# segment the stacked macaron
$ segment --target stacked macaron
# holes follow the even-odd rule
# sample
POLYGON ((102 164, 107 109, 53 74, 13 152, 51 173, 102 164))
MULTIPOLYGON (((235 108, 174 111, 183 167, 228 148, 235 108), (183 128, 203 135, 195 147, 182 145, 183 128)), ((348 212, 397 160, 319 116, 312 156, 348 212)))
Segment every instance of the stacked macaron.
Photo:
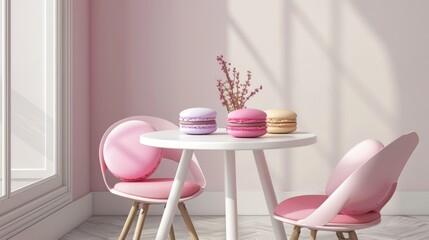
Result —
POLYGON ((205 134, 209 134, 215 132, 217 128, 216 119, 217 114, 215 110, 209 108, 199 107, 191 108, 184 110, 179 114, 180 120, 179 126, 181 131, 187 134, 200 135, 205 134))
POLYGON ((265 111, 267 115, 267 129, 268 133, 289 133, 294 132, 297 128, 297 120, 296 122, 297 115, 295 112, 283 109, 271 109, 265 111))
POLYGON ((241 109, 233 111, 228 114, 228 119, 227 132, 231 135, 235 137, 242 138, 250 138, 259 137, 267 133, 266 118, 266 112, 256 109, 248 108, 246 109, 241 109))

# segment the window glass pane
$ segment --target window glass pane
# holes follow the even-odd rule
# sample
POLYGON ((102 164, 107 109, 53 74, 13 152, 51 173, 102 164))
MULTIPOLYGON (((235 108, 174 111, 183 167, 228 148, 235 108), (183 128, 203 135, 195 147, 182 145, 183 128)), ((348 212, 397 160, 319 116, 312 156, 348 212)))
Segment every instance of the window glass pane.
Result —
POLYGON ((55 77, 54 54, 54 26, 53 22, 54 12, 52 1, 44 0, 12 0, 11 5, 11 133, 11 175, 12 179, 11 186, 13 191, 55 174, 55 140, 54 136, 55 122, 55 88, 54 81, 55 77))

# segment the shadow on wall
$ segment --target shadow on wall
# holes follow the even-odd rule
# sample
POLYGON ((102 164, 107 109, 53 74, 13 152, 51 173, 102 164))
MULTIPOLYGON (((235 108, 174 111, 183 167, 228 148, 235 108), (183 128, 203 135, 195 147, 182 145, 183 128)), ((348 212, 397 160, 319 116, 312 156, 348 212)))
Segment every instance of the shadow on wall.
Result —
MULTIPOLYGON (((275 105, 299 110, 299 127, 318 134, 318 143, 310 148, 284 151, 277 155, 279 161, 270 164, 273 169, 273 182, 282 185, 283 190, 295 190, 288 187, 305 190, 307 186, 318 185, 347 150, 359 141, 369 137, 375 137, 387 143, 400 134, 414 130, 420 134, 420 147, 412 157, 417 160, 425 159, 428 140, 424 133, 429 130, 425 123, 429 120, 429 114, 422 109, 429 83, 425 78, 429 75, 428 31, 423 28, 429 17, 425 12, 429 4, 425 1, 352 0, 298 1, 292 0, 267 2, 261 7, 260 2, 230 1, 199 1, 195 0, 177 1, 170 0, 152 1, 131 0, 123 2, 112 0, 90 0, 91 102, 91 187, 93 191, 105 191, 99 171, 97 149, 102 134, 111 124, 122 118, 133 115, 153 115, 177 122, 179 112, 187 107, 204 106, 217 110, 222 128, 226 118, 226 110, 219 104, 215 78, 223 77, 216 60, 217 55, 233 56, 230 62, 243 64, 253 71, 260 73, 266 99, 254 99, 251 103, 263 108, 275 105), (314 163, 310 170, 301 159, 309 159, 314 163), (303 169, 317 173, 309 180, 303 169), (263 25, 272 22, 274 26, 263 25), (248 62, 256 65, 254 69, 248 62)), ((220 190, 224 187, 218 175, 223 172, 222 155, 217 152, 201 152, 198 156, 201 160, 202 167, 210 184, 211 192, 220 190)), ((410 161, 403 174, 407 180, 400 183, 409 190, 429 189, 426 181, 414 181, 412 174, 423 174, 423 170, 429 167, 420 161, 410 161)))
POLYGON ((415 179, 412 181, 401 181, 402 186, 410 191, 427 191, 429 187, 428 183, 429 179, 424 169, 429 169, 429 162, 422 160, 427 159, 429 146, 429 137, 427 134, 429 131, 429 112, 426 104, 428 101, 429 79, 429 31, 427 27, 429 20, 429 15, 426 13, 429 8, 429 2, 424 0, 410 1, 390 1, 386 0, 370 1, 356 1, 351 2, 355 9, 366 19, 385 46, 388 54, 391 61, 393 73, 397 84, 397 120, 398 124, 395 130, 398 134, 414 131, 418 132, 420 139, 419 147, 413 155, 414 161, 410 161, 407 166, 408 171, 404 171, 402 178, 415 179))
MULTIPOLYGON (((313 7, 308 3, 288 0, 284 4, 284 40, 285 44, 284 57, 284 73, 287 82, 283 89, 279 88, 278 93, 286 92, 286 102, 305 111, 300 115, 307 119, 311 118, 314 124, 315 114, 306 111, 318 112, 314 104, 320 105, 328 96, 325 115, 318 115, 329 123, 329 130, 320 122, 318 126, 312 125, 317 133, 322 133, 318 136, 319 141, 314 147, 318 156, 332 167, 349 148, 359 141, 369 137, 378 138, 387 144, 395 138, 410 131, 417 131, 421 137, 420 146, 413 156, 415 160, 410 162, 401 179, 400 186, 408 190, 429 190, 428 181, 417 180, 413 175, 426 176, 423 171, 429 167, 429 163, 421 162, 427 154, 429 140, 424 134, 429 131, 427 124, 429 113, 421 109, 428 98, 425 92, 429 87, 428 75, 429 49, 427 45, 429 33, 425 25, 429 20, 426 10, 429 6, 428 1, 389 1, 385 0, 375 1, 323 1, 324 6, 317 11, 325 11, 328 19, 315 17, 313 7), (310 85, 318 85, 323 77, 308 80, 302 77, 303 73, 297 65, 302 56, 310 58, 306 64, 323 64, 310 59, 319 54, 328 62, 330 70, 324 88, 312 90, 310 85), (314 47, 316 52, 310 54, 298 43, 299 34, 304 35, 314 47), (318 102, 301 100, 299 96, 295 97, 294 89, 302 93, 307 92, 306 98, 323 99, 318 102), (320 24, 318 20, 327 21, 326 25, 320 24), (326 91, 320 96, 319 91, 326 91)), ((293 183, 298 177, 293 172, 295 162, 284 161, 282 168, 292 172, 287 176, 278 174, 285 182, 293 183)), ((292 154, 286 153, 286 159, 292 154)), ((308 67, 310 71, 316 68, 308 67)))

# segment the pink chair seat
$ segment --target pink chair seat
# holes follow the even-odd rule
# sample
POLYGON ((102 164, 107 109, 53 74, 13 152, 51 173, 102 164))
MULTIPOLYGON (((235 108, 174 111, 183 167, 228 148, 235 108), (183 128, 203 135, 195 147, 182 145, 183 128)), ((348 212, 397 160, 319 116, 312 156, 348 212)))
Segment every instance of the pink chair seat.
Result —
MULTIPOLYGON (((167 199, 169 195, 173 182, 174 178, 152 178, 139 182, 120 182, 115 184, 114 188, 116 191, 140 197, 154 199, 167 199)), ((197 193, 201 190, 201 186, 194 182, 189 181, 185 181, 182 192, 181 198, 186 198, 191 196, 197 193)))
MULTIPOLYGON (((280 203, 276 208, 274 214, 280 217, 291 220, 296 221, 307 218, 311 214, 329 197, 325 195, 304 195, 290 198, 280 203)), ((363 224, 372 222, 376 221, 380 219, 380 213, 372 211, 364 214, 356 215, 350 215, 342 213, 337 214, 327 225, 350 225, 363 224)))
POLYGON ((298 240, 302 228, 311 229, 310 236, 312 240, 316 239, 317 231, 335 231, 338 239, 345 239, 344 234, 348 234, 349 240, 358 240, 355 230, 376 226, 381 220, 380 211, 392 196, 396 188, 399 177, 405 165, 416 148, 419 141, 417 133, 414 132, 401 136, 385 147, 377 140, 369 139, 362 141, 347 152, 338 164, 327 185, 325 195, 309 195, 299 196, 287 199, 278 204, 273 213, 273 218, 295 226, 290 240, 298 240))
MULTIPOLYGON (((129 214, 118 239, 125 240, 129 230, 132 224, 137 211, 140 209, 133 239, 140 239, 141 234, 150 204, 166 204, 173 184, 173 178, 148 178, 159 166, 160 161, 170 160, 176 163, 180 162, 182 154, 182 150, 178 149, 162 149, 142 145, 139 140, 142 133, 166 130, 177 130, 178 126, 164 119, 150 116, 135 116, 123 119, 111 125, 106 131, 101 139, 99 147, 99 157, 102 176, 107 189, 113 194, 129 199, 133 201, 129 214), (123 180, 113 186, 109 183, 109 174, 123 180)), ((206 185, 205 178, 199 166, 198 159, 193 155, 189 164, 189 171, 192 175, 192 180, 185 181, 178 206, 189 233, 192 239, 198 239, 198 237, 184 202, 196 197, 203 192, 206 185)), ((170 236, 174 239, 174 231, 172 225, 170 231, 170 236)))

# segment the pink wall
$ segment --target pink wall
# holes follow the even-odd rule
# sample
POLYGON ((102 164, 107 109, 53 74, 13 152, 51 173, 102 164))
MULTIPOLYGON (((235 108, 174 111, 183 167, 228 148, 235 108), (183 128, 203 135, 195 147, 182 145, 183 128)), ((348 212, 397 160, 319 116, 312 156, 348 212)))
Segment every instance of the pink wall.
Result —
MULTIPOLYGON (((127 1, 105 0, 95 0, 90 2, 91 42, 90 46, 91 64, 91 173, 91 191, 104 191, 105 187, 100 174, 97 151, 100 138, 109 125, 122 118, 132 115, 154 115, 176 122, 181 109, 197 104, 220 109, 218 104, 213 105, 212 99, 216 99, 214 72, 218 72, 215 55, 225 52, 225 1, 147 1, 131 0, 127 1)), ((213 172, 215 179, 222 168, 219 158, 215 163, 204 163, 210 168, 219 170, 213 172)), ((214 157, 222 158, 217 152, 214 157)), ((218 188, 222 187, 221 181, 218 188)))
MULTIPOLYGON (((298 112, 299 128, 317 133, 319 142, 314 146, 284 151, 273 151, 267 154, 274 184, 286 191, 323 190, 325 182, 339 158, 355 143, 367 137, 375 137, 387 143, 400 134, 413 130, 419 131, 421 142, 417 151, 405 170, 398 189, 409 191, 429 191, 428 160, 429 150, 428 125, 429 113, 421 105, 427 101, 429 49, 429 32, 425 30, 429 17, 424 11, 429 5, 424 1, 377 1, 281 1, 252 1, 242 0, 228 1, 172 0, 144 1, 90 0, 90 7, 90 136, 91 191, 105 191, 100 174, 97 151, 100 138, 109 125, 122 118, 132 115, 154 115, 177 122, 178 114, 182 109, 194 106, 206 106, 218 110, 220 127, 225 125, 226 112, 219 102, 215 85, 217 77, 223 77, 214 58, 223 53, 242 71, 252 70, 255 83, 264 85, 262 93, 253 99, 250 106, 265 109, 275 107, 290 108, 298 112)), ((197 153, 208 182, 207 191, 219 191, 223 189, 223 169, 222 154, 218 152, 197 153)), ((257 174, 249 155, 239 153, 237 160, 238 189, 248 191, 259 191, 260 185, 257 180, 257 174)))
POLYGON ((76 199, 90 192, 90 140, 89 96, 89 5, 88 0, 73 0, 73 50, 74 48, 73 57, 73 128, 73 157, 72 161, 73 175, 73 199, 76 199))

